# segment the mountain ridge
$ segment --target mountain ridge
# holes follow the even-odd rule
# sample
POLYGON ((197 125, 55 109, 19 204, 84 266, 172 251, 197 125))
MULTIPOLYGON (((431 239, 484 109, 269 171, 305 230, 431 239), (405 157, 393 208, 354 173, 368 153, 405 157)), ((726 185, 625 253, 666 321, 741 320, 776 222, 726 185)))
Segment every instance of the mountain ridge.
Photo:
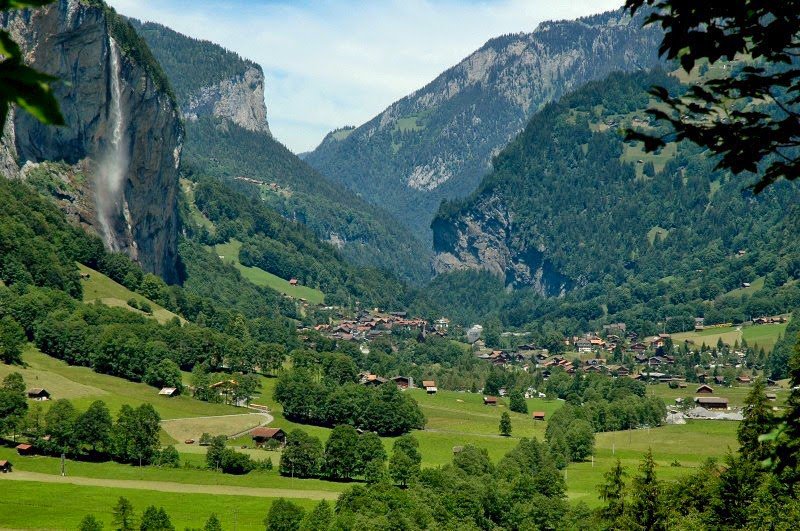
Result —
POLYGON ((660 33, 652 29, 641 29, 641 14, 632 19, 620 10, 571 21, 544 22, 532 33, 508 34, 491 39, 483 46, 418 90, 392 104, 379 114, 339 140, 331 133, 305 160, 327 177, 356 191, 369 201, 383 207, 411 228, 418 238, 430 241, 429 224, 440 202, 469 194, 490 169, 491 158, 513 139, 536 109, 584 82, 601 77, 614 70, 633 70, 650 67, 660 62, 655 51, 660 33))

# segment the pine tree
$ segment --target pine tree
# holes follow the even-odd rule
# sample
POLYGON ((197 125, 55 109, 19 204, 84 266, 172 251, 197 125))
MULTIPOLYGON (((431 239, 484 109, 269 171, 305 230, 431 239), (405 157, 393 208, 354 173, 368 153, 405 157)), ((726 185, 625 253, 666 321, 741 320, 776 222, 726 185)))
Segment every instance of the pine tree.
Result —
POLYGON ((203 531, 222 531, 223 529, 220 521, 215 513, 212 513, 206 522, 204 526, 203 531))
POLYGON ((112 521, 117 529, 121 531, 134 531, 134 510, 130 501, 124 497, 120 497, 116 505, 113 510, 113 519, 112 521))
POLYGON ((103 527, 102 523, 93 515, 89 514, 84 517, 81 521, 79 525, 79 531, 102 531, 103 527))
POLYGON ((501 416, 499 427, 500 434, 503 436, 511 436, 512 428, 510 416, 508 412, 504 411, 501 416))
POLYGON ((745 400, 743 411, 743 419, 738 428, 738 440, 740 444, 740 454, 745 458, 758 463, 768 458, 771 452, 771 443, 767 441, 760 442, 758 437, 769 433, 774 425, 774 417, 765 394, 765 386, 763 378, 756 378, 752 388, 745 400))
POLYGON ((623 517, 625 509, 625 479, 626 472, 618 458, 613 468, 604 473, 605 482, 600 488, 600 497, 607 504, 601 510, 601 515, 610 528, 615 528, 618 521, 623 517))
POLYGON ((660 482, 657 480, 651 448, 645 455, 639 469, 640 474, 633 478, 631 486, 631 500, 627 507, 630 520, 646 531, 653 531, 666 529, 666 520, 660 482))

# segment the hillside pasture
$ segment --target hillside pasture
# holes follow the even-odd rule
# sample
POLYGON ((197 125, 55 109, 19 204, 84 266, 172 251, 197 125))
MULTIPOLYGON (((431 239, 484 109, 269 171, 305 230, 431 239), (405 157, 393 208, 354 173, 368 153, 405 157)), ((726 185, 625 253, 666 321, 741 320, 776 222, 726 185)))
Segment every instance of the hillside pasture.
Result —
MULTIPOLYGON (((52 399, 69 398, 79 410, 85 410, 94 400, 104 400, 114 416, 123 404, 138 405, 142 403, 152 404, 163 419, 225 415, 243 413, 242 409, 231 406, 198 401, 188 396, 166 397, 158 395, 158 389, 142 383, 135 383, 123 379, 97 373, 86 367, 72 366, 39 352, 34 346, 28 345, 23 353, 24 367, 11 366, 0 364, 0 378, 14 371, 21 373, 27 387, 44 387, 51 393, 52 399)), ((52 402, 42 402, 45 407, 52 402)))
POLYGON ((772 349, 777 341, 785 332, 788 323, 742 326, 741 325, 715 328, 707 328, 703 330, 671 334, 673 341, 676 345, 688 340, 696 347, 701 347, 703 343, 709 346, 716 346, 720 338, 724 344, 731 346, 737 343, 741 344, 744 338, 750 347, 758 346, 768 352, 772 349))
POLYGON ((163 324, 179 316, 140 295, 129 290, 101 273, 81 264, 77 264, 81 274, 88 275, 88 278, 82 278, 81 282, 83 289, 83 300, 88 303, 99 302, 111 307, 120 307, 141 315, 150 316, 139 310, 128 306, 127 301, 134 299, 140 304, 146 302, 150 305, 153 311, 151 317, 163 324))
POLYGON ((283 279, 273 274, 256 267, 243 266, 239 261, 239 251, 242 245, 240 241, 233 239, 226 243, 215 245, 214 250, 223 262, 233 265, 247 280, 258 286, 268 287, 295 299, 304 299, 313 304, 322 304, 324 300, 324 294, 316 289, 300 285, 291 285, 288 279, 283 279))

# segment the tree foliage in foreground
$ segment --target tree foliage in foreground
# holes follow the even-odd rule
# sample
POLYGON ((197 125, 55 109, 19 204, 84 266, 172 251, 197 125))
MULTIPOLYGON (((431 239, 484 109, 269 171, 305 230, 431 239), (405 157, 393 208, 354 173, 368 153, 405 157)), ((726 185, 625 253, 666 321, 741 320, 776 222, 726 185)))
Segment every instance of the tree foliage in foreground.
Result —
MULTIPOLYGON (((758 192, 782 177, 794 181, 800 174, 800 69, 797 59, 800 52, 800 3, 796 0, 732 0, 724 2, 687 2, 679 0, 626 0, 626 8, 634 13, 646 6, 653 8, 644 23, 659 25, 665 30, 659 52, 669 60, 676 60, 687 73, 700 64, 712 64, 749 57, 748 63, 742 68, 730 69, 730 75, 705 79, 691 87, 684 95, 672 95, 663 87, 657 86, 651 91, 662 107, 648 110, 651 115, 670 124, 679 140, 687 139, 720 156, 718 167, 728 169, 737 174, 744 172, 758 174, 759 180, 753 188, 758 192)), ((666 144, 663 138, 631 131, 628 138, 643 140, 648 151, 654 151, 666 144)))

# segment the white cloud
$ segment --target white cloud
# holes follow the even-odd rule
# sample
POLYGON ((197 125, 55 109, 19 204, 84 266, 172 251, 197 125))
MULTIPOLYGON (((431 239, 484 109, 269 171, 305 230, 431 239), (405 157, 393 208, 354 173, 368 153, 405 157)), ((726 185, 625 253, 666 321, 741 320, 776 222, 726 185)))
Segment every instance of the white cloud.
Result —
POLYGON ((381 111, 392 102, 421 87, 492 38, 501 34, 532 30, 543 20, 573 18, 620 7, 622 0, 379 0, 369 1, 345 0, 257 1, 109 0, 121 14, 161 23, 187 35, 216 42, 260 64, 265 71, 268 118, 274 135, 296 152, 312 149, 329 130, 344 125, 359 125, 381 111))

